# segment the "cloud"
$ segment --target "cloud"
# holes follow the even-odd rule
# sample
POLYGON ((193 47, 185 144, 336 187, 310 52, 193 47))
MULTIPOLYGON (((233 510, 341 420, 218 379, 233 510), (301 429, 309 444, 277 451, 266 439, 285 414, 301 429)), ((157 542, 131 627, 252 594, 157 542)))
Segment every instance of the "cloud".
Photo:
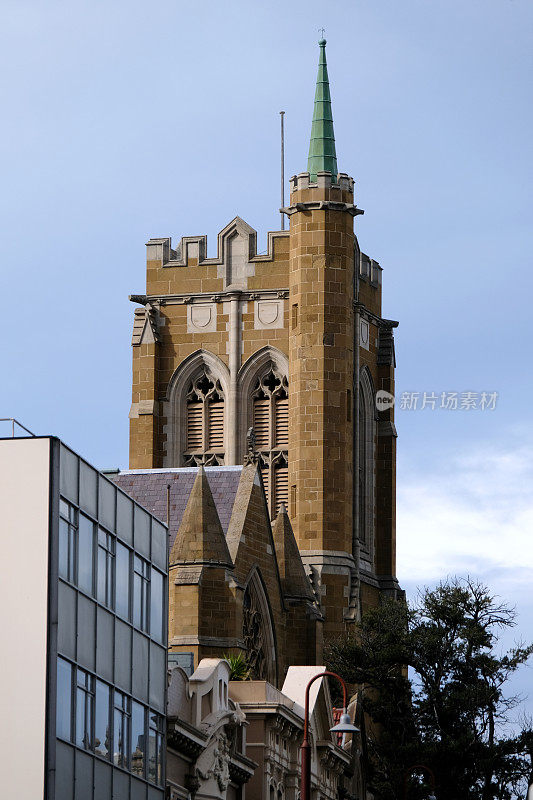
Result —
POLYGON ((519 447, 503 447, 480 445, 465 456, 446 455, 435 459, 431 467, 424 463, 423 468, 408 464, 400 467, 398 482, 398 575, 409 582, 430 583, 452 574, 477 576, 493 586, 494 582, 506 586, 513 596, 526 592, 533 582, 533 447, 526 445, 523 439, 519 447))
MULTIPOLYGON (((510 433, 506 441, 518 441, 517 445, 482 444, 472 447, 467 457, 441 452, 428 463, 425 456, 417 463, 400 464, 398 474, 397 520, 398 536, 398 577, 408 596, 414 599, 418 587, 431 586, 447 576, 471 576, 480 580, 501 600, 517 608, 516 626, 503 632, 497 649, 505 650, 518 641, 533 642, 533 442, 529 444, 530 435, 510 433)), ((533 717, 533 660, 509 680, 507 695, 520 695, 525 702, 510 716, 517 725, 523 712, 533 717)))

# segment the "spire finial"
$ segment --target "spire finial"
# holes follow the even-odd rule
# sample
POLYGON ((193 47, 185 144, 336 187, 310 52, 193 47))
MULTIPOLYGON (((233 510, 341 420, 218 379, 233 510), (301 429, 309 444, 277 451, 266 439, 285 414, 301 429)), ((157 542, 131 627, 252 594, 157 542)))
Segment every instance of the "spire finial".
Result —
MULTIPOLYGON (((328 171, 332 173, 333 180, 336 181, 338 172, 336 154, 330 92, 325 50, 326 40, 322 37, 319 42, 320 52, 314 106, 314 110, 308 160, 308 170, 311 182, 316 182, 318 171, 328 171)), ((324 34, 323 27, 320 31, 324 34)))

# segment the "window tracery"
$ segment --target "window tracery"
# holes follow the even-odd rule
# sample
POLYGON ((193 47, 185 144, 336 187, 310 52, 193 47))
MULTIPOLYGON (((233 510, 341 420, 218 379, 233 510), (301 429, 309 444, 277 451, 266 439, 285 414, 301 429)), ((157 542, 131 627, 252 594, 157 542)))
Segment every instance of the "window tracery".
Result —
POLYGON ((276 677, 276 664, 275 643, 270 612, 258 573, 254 572, 245 589, 243 597, 243 625, 242 632, 246 655, 246 661, 251 673, 252 679, 269 681, 275 683, 276 677))
POLYGON ((225 457, 224 447, 225 431, 225 400, 221 382, 211 374, 208 368, 204 367, 189 384, 186 394, 186 439, 183 457, 185 466, 212 465, 223 465, 225 457))

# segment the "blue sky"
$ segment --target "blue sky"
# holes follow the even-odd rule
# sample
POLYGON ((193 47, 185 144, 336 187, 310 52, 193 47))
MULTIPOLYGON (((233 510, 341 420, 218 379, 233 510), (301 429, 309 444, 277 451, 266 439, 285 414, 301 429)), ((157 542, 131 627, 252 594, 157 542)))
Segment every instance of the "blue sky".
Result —
MULTIPOLYGON (((151 236, 207 234, 212 254, 218 231, 238 213, 258 230, 260 249, 266 246, 266 232, 279 227, 279 110, 286 110, 286 174, 305 170, 318 54, 318 27, 325 26, 339 167, 356 178, 357 203, 366 213, 356 221, 360 245, 384 267, 384 315, 401 321, 397 332, 398 392, 498 391, 495 411, 398 410, 398 555, 400 580, 410 589, 455 572, 481 577, 519 608, 518 634, 533 638, 532 454, 531 295, 533 4, 528 0, 391 0, 201 3, 80 0, 3 0, 0 26, 2 191, 0 196, 3 305, 2 416, 16 416, 35 432, 57 434, 99 467, 126 466, 130 391, 132 306, 127 294, 144 290, 144 242, 151 236)), ((529 669, 519 685, 526 691, 533 675, 529 669)))

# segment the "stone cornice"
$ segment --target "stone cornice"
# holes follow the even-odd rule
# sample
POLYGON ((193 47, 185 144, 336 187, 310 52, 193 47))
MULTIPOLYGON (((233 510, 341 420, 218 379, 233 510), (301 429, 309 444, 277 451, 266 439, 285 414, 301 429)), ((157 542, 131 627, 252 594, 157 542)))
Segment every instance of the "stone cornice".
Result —
POLYGON ((217 303, 237 298, 247 301, 270 299, 286 299, 289 295, 289 288, 282 288, 271 290, 256 290, 250 291, 230 289, 217 292, 171 294, 151 295, 129 295, 130 302, 145 305, 158 302, 162 305, 175 305, 213 302, 217 303))
POLYGON ((167 718, 167 736, 169 748, 170 747, 195 758, 203 751, 209 737, 180 718, 167 718))
MULTIPOLYGON (((239 706, 246 715, 248 719, 255 715, 265 718, 277 715, 284 719, 282 721, 274 722, 271 724, 278 728, 284 723, 291 726, 291 735, 297 736, 299 732, 303 730, 303 720, 300 715, 286 706, 275 702, 252 702, 243 700, 239 702, 239 706)), ((250 745, 251 741, 246 743, 250 745)))
POLYGON ((199 646, 228 648, 236 648, 245 649, 245 645, 244 640, 232 637, 198 636, 191 635, 191 636, 184 635, 172 637, 169 641, 169 646, 199 646))
POLYGON ((230 757, 229 768, 230 778, 237 784, 241 785, 247 782, 253 775, 257 767, 257 763, 241 754, 235 753, 230 757))
POLYGON ((305 202, 297 202, 296 204, 286 207, 280 207, 280 212, 285 214, 289 217, 296 212, 305 212, 314 210, 333 211, 339 211, 348 213, 353 217, 364 214, 364 210, 357 208, 356 204, 329 200, 314 200, 305 202))
POLYGON ((368 320, 373 322, 380 327, 389 328, 395 328, 399 326, 399 322, 394 320, 383 318, 377 315, 369 309, 362 303, 359 301, 354 301, 353 305, 355 311, 368 320))
POLYGON ((346 552, 340 551, 306 550, 300 550, 303 563, 315 566, 323 565, 340 566, 348 568, 355 568, 355 563, 354 558, 352 554, 346 552))

